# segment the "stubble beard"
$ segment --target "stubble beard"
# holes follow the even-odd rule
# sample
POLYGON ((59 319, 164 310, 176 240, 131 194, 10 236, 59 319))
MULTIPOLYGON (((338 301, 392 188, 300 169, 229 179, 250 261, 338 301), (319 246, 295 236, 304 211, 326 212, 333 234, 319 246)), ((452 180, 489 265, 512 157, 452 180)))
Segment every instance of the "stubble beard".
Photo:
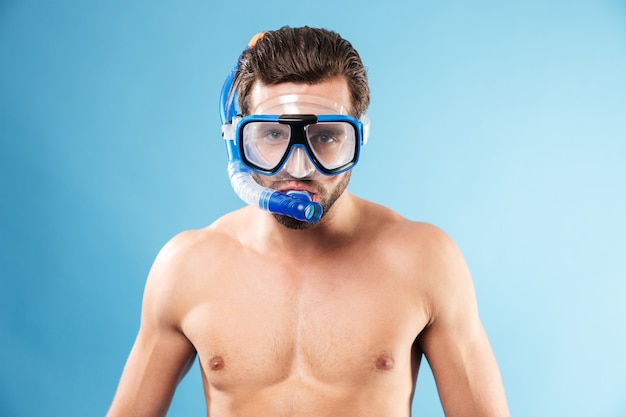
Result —
MULTIPOLYGON (((338 183, 334 187, 329 190, 323 189, 316 187, 317 195, 317 202, 322 206, 323 212, 320 222, 322 222, 329 212, 335 203, 347 188, 351 175, 351 171, 347 171, 340 179, 338 183)), ((289 216, 273 213, 272 212, 273 217, 284 227, 294 230, 307 230, 319 223, 311 223, 304 221, 298 220, 289 216)), ((255 180, 263 185, 260 176, 257 174, 252 174, 255 180)), ((305 180, 301 183, 314 183, 314 180, 305 180)))

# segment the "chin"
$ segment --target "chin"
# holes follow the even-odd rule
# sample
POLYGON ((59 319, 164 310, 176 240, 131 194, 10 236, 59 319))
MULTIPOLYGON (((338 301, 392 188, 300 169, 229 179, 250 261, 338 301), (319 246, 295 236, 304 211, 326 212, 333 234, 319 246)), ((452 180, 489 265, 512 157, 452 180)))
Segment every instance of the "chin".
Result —
POLYGON ((316 224, 298 220, 288 216, 277 214, 273 214, 273 217, 277 220, 279 224, 289 229, 296 230, 306 230, 311 228, 316 224))

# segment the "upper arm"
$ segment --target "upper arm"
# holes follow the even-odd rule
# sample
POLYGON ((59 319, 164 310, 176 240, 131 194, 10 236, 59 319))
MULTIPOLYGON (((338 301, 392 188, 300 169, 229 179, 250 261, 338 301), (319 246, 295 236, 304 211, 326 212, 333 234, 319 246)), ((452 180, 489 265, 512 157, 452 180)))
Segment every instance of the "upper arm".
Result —
POLYGON ((181 243, 179 238, 168 243, 158 255, 147 279, 143 298, 140 328, 134 344, 123 371, 116 394, 107 416, 165 416, 177 385, 192 364, 195 357, 195 348, 181 331, 179 325, 181 302, 179 295, 178 282, 184 272, 180 267, 181 243))
POLYGON ((431 317, 429 324, 420 336, 419 343, 433 372, 440 397, 446 416, 509 416, 508 408, 497 364, 485 332, 479 318, 476 298, 470 274, 463 257, 454 243, 442 231, 436 231, 433 237, 433 244, 428 261, 427 272, 431 281, 429 295, 431 317))

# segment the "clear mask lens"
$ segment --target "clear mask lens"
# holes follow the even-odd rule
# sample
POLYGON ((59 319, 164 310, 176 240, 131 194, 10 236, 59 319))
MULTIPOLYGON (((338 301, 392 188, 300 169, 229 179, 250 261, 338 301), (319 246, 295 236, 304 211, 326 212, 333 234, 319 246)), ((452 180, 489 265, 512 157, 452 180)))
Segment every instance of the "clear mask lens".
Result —
POLYGON ((247 120, 241 129, 240 138, 243 159, 251 166, 271 174, 276 172, 284 164, 289 163, 291 159, 303 157, 306 153, 319 170, 328 175, 332 175, 339 170, 345 170, 350 165, 354 163, 358 154, 358 126, 354 126, 354 121, 314 121, 318 118, 313 115, 284 115, 278 117, 277 121, 263 121, 247 120))
POLYGON ((306 136, 309 147, 321 165, 328 170, 334 170, 352 162, 358 149, 356 139, 356 132, 355 128, 352 124, 344 122, 329 122, 310 125, 305 127, 306 136))
POLYGON ((291 134, 289 125, 282 125, 275 122, 250 122, 243 127, 241 135, 241 142, 243 154, 245 159, 254 165, 264 170, 272 170, 279 165, 288 149, 290 142, 291 134))

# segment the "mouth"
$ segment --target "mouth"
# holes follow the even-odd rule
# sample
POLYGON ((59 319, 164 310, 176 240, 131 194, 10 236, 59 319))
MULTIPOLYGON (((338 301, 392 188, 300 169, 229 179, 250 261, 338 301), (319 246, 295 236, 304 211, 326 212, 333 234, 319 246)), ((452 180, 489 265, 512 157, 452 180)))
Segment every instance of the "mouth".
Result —
POLYGON ((306 195, 311 201, 315 202, 317 199, 317 195, 314 191, 307 187, 295 185, 286 187, 282 187, 279 191, 285 194, 290 195, 306 195))

